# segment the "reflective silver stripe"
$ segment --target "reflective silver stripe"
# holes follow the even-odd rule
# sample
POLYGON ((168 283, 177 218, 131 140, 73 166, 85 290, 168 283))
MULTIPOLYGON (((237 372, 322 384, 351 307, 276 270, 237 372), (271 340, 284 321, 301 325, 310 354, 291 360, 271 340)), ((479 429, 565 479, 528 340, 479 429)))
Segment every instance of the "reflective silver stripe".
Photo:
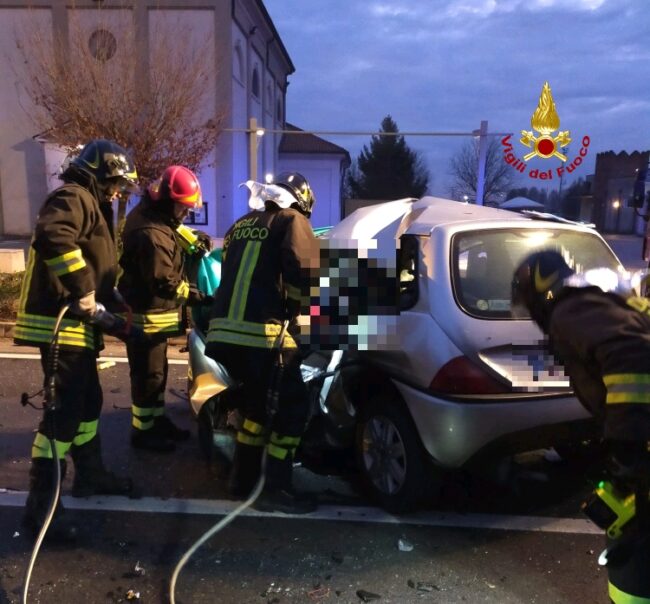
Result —
POLYGON ((86 263, 80 249, 75 249, 57 257, 45 260, 45 264, 53 271, 55 275, 60 276, 64 274, 68 274, 85 267, 86 263))

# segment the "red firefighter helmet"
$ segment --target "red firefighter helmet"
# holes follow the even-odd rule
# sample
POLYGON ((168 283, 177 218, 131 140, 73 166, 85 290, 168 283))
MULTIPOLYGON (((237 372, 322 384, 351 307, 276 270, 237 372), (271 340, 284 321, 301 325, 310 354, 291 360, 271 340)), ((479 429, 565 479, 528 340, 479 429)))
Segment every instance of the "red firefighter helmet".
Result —
POLYGON ((148 190, 150 196, 152 200, 156 201, 169 199, 175 203, 181 204, 198 211, 202 206, 202 197, 200 184, 196 175, 186 167, 177 165, 167 167, 161 176, 149 185, 148 190))

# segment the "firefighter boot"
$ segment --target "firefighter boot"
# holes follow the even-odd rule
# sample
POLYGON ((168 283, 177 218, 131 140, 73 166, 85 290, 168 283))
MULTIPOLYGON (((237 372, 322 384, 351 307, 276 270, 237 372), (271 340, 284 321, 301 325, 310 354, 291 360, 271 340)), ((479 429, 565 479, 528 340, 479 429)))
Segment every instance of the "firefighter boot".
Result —
POLYGON ((260 472, 261 462, 264 446, 256 446, 242 443, 238 441, 236 443, 232 466, 230 472, 228 483, 228 492, 230 496, 236 499, 242 499, 248 497, 254 488, 259 478, 260 472))
POLYGON ((191 434, 189 430, 181 428, 174 424, 168 416, 162 415, 163 416, 156 417, 154 421, 154 431, 158 432, 158 434, 164 437, 176 442, 188 440, 190 438, 191 434))
POLYGON ((89 442, 79 446, 72 446, 71 453, 75 468, 75 474, 71 494, 75 497, 88 497, 94 495, 133 495, 133 484, 130 478, 120 477, 105 468, 102 458, 100 437, 97 433, 89 442))
MULTIPOLYGON (((35 538, 40 531, 45 521, 54 492, 55 482, 55 471, 54 460, 46 458, 33 458, 30 470, 30 487, 22 520, 22 524, 29 535, 35 538)), ((51 523, 46 534, 46 539, 51 542, 58 542, 62 543, 75 541, 78 535, 78 528, 70 520, 65 517, 64 508, 59 500, 51 523)), ((65 477, 66 465, 65 460, 60 460, 61 474, 61 483, 65 477)))
POLYGON ((170 438, 159 433, 156 429, 152 428, 147 430, 143 430, 134 428, 131 434, 131 447, 161 453, 166 453, 173 452, 176 447, 174 441, 170 438))
POLYGON ((315 511, 318 506, 316 499, 304 493, 297 493, 292 486, 293 456, 290 452, 283 460, 267 452, 266 480, 263 492, 253 506, 260 511, 279 512, 287 514, 306 514, 315 511))

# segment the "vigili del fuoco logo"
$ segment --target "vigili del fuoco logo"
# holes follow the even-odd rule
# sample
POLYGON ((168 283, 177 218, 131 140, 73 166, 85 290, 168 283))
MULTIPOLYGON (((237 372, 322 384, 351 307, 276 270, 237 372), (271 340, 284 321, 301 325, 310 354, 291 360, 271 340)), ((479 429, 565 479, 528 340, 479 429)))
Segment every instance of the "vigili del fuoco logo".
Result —
POLYGON ((542 169, 529 167, 528 176, 533 179, 544 180, 551 180, 555 177, 559 178, 566 173, 571 173, 580 165, 587 154, 590 141, 589 136, 582 136, 581 147, 577 155, 571 161, 567 156, 564 151, 572 140, 569 130, 560 130, 560 119, 556 109, 549 84, 545 81, 540 97, 538 105, 531 118, 531 126, 533 130, 522 130, 519 143, 532 150, 520 158, 515 155, 510 134, 501 140, 505 161, 521 174, 525 173, 528 167, 527 162, 536 157, 545 160, 555 158, 560 160, 564 164, 554 168, 542 169), (557 131, 557 135, 552 135, 557 131))

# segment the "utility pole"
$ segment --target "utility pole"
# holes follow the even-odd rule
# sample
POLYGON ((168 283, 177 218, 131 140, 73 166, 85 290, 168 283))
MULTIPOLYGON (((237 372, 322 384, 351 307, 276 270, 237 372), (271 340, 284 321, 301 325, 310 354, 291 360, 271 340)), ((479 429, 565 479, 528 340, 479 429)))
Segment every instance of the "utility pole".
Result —
POLYGON ((251 117, 249 120, 249 179, 257 182, 258 160, 258 129, 256 117, 251 117))
POLYGON ((487 142, 488 121, 481 121, 480 129, 478 130, 479 140, 479 147, 478 170, 477 179, 476 202, 477 205, 483 205, 484 201, 485 175, 486 168, 487 142))

